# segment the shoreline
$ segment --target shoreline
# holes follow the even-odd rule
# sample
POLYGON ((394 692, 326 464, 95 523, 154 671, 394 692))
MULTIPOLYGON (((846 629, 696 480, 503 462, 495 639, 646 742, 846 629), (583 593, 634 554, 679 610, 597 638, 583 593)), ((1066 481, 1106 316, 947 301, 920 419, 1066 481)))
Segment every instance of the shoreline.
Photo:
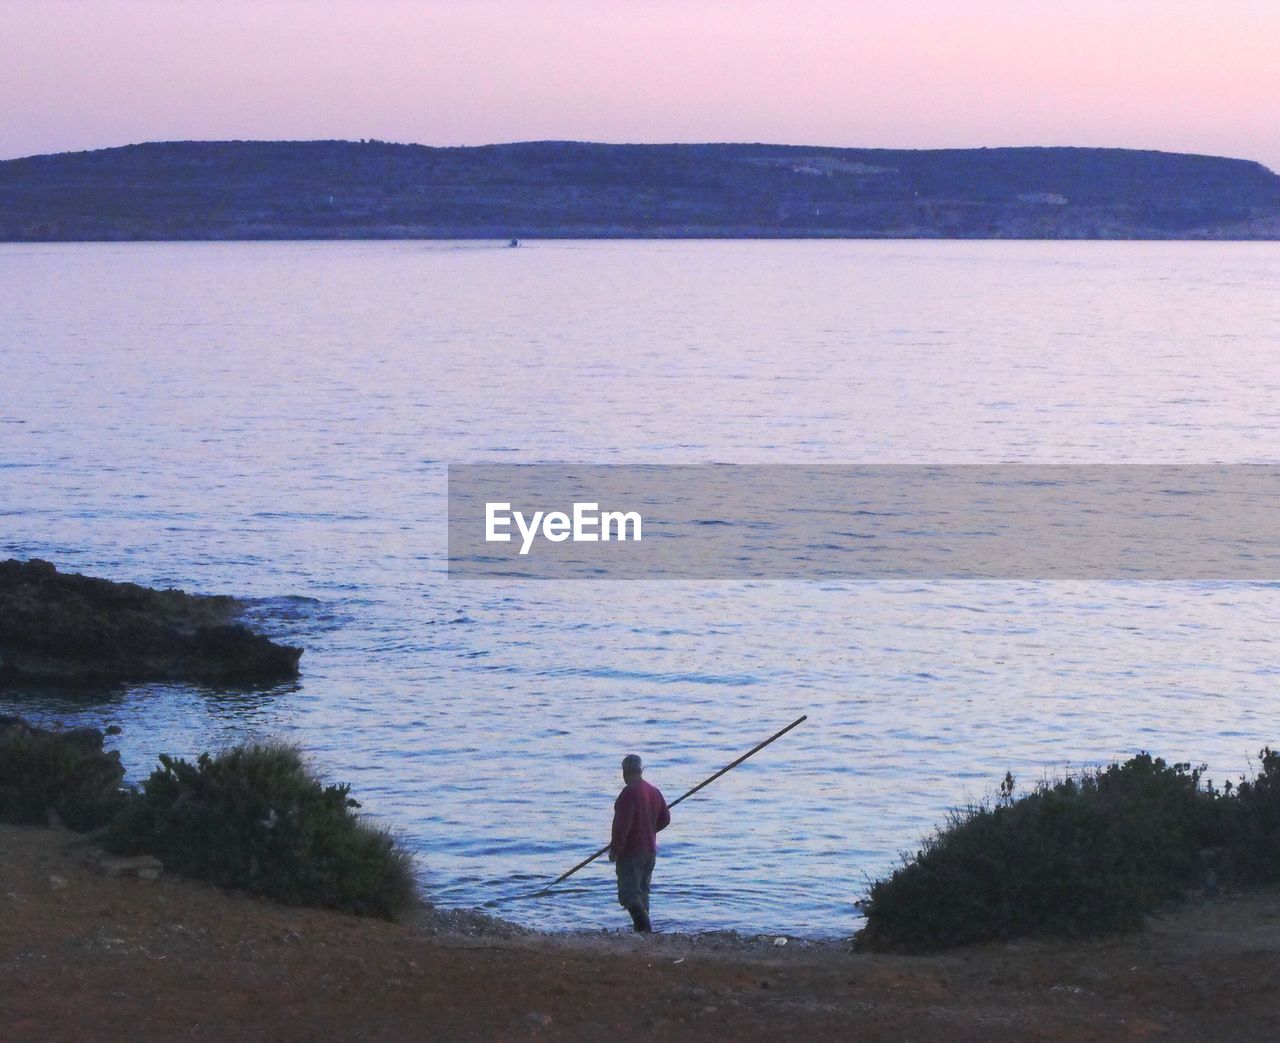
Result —
POLYGON ((781 929, 765 932, 724 929, 690 930, 664 929, 660 923, 647 938, 641 938, 619 918, 615 926, 581 927, 560 930, 531 927, 471 907, 439 908, 424 898, 423 909, 409 917, 415 929, 434 937, 478 937, 514 942, 526 941, 572 949, 592 949, 603 943, 636 942, 651 950, 669 951, 676 954, 693 952, 776 953, 786 947, 813 953, 853 951, 853 935, 812 937, 781 929))
POLYGON ((78 834, 35 827, 0 826, 0 963, 10 986, 0 996, 6 1040, 95 1039, 591 1039, 647 1033, 663 1039, 777 1039, 803 1025, 807 1038, 1089 1039, 1271 1039, 1280 1029, 1280 894, 1249 893, 1205 900, 1152 919, 1143 931, 1098 941, 1041 941, 975 946, 931 957, 854 953, 844 944, 720 948, 698 935, 463 933, 437 921, 395 924, 313 909, 283 906, 164 874, 154 881, 103 876, 84 863, 88 841, 78 834))

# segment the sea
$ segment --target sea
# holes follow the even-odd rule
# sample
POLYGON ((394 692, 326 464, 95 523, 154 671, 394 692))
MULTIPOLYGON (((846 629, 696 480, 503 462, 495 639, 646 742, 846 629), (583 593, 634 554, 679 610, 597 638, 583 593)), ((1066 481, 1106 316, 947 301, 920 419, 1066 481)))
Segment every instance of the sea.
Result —
POLYGON ((325 780, 349 783, 365 814, 395 830, 416 856, 424 893, 441 907, 481 908, 534 928, 558 931, 625 927, 603 858, 540 898, 525 898, 606 842, 623 754, 641 753, 648 776, 671 800, 803 713, 806 722, 677 808, 661 843, 652 907, 657 927, 840 938, 859 927, 858 899, 958 808, 990 798, 1008 771, 1020 788, 1142 751, 1205 766, 1218 782, 1250 771, 1263 744, 1280 742, 1280 587, 1262 582, 981 580, 474 580, 449 575, 446 556, 446 467, 462 463, 1195 464, 1280 463, 1280 244, 1206 242, 651 241, 399 242, 0 244, 0 557, 46 558, 63 570, 247 599, 253 625, 305 650, 297 681, 249 690, 146 684, 96 693, 0 692, 0 709, 47 723, 119 725, 113 743, 136 784, 167 754, 186 756, 263 736, 296 743, 325 780))

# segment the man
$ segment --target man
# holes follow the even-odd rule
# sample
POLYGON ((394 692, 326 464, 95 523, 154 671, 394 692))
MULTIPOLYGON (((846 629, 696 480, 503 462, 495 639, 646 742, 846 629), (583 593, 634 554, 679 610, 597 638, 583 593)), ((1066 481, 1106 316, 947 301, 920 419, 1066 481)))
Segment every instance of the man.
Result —
POLYGON ((647 933, 652 931, 649 915, 650 881, 656 858, 656 834, 670 824, 670 812, 660 791, 642 778, 643 766, 640 756, 631 753, 622 760, 624 787, 615 802, 609 857, 616 865, 619 904, 629 912, 636 932, 647 933))

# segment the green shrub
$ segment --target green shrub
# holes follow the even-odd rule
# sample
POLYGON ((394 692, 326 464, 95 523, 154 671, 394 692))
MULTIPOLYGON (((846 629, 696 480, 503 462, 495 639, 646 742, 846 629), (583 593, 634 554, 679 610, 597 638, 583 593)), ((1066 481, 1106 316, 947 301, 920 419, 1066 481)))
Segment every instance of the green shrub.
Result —
POLYGON ((410 856, 400 848, 392 836, 356 817, 348 785, 324 786, 308 771, 296 749, 278 744, 253 744, 230 749, 217 755, 202 754, 194 764, 166 755, 113 825, 104 844, 118 854, 152 853, 174 872, 294 904, 328 907, 392 919, 412 905, 416 896, 410 856))
POLYGON ((1261 771, 1252 779, 1242 779, 1231 802, 1227 843, 1231 849, 1231 864, 1238 880, 1247 883, 1269 885, 1280 884, 1280 753, 1266 746, 1260 753, 1261 771))
POLYGON ((867 923, 859 938, 860 947, 917 951, 1023 935, 1091 935, 1137 925, 1144 914, 1198 882, 1200 849, 1229 840, 1222 795, 1200 783, 1200 771, 1142 754, 1124 763, 1040 786, 1022 799, 1012 799, 1012 779, 1007 777, 999 803, 964 808, 887 878, 872 883, 864 908, 867 923))
POLYGON ((39 729, 16 717, 0 717, 0 821, 14 824, 47 825, 52 811, 71 829, 89 831, 107 823, 126 800, 121 788, 124 774, 117 751, 103 751, 103 733, 87 727, 64 731, 39 729))

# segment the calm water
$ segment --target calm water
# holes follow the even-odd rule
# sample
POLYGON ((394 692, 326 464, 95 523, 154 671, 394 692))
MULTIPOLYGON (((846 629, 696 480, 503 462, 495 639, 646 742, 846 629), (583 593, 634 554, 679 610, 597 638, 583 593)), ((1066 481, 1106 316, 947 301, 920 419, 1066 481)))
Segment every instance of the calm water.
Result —
MULTIPOLYGON (((18 709, 44 719, 115 722, 131 777, 144 776, 159 752, 186 754, 260 734, 295 740, 419 851, 427 890, 441 904, 475 906, 527 890, 564 870, 605 841, 621 754, 636 749, 670 798, 804 711, 810 722, 679 809, 662 848, 654 910, 662 926, 846 934, 856 926, 854 899, 954 804, 989 793, 1007 769, 1024 781, 1144 749, 1207 763, 1218 778, 1243 771, 1262 742, 1280 740, 1275 708, 1280 590, 1273 585, 1075 583, 464 583, 444 576, 445 463, 469 461, 919 463, 1014 462, 1278 462, 1280 439, 1280 250, 1274 244, 561 242, 510 250, 468 243, 0 245, 0 555, 47 557, 67 569, 193 590, 250 595, 270 631, 306 646, 301 681, 265 693, 140 686, 91 702, 28 698, 18 709)), ((522 922, 553 928, 622 924, 607 865, 592 866, 561 897, 496 907, 522 922)))

